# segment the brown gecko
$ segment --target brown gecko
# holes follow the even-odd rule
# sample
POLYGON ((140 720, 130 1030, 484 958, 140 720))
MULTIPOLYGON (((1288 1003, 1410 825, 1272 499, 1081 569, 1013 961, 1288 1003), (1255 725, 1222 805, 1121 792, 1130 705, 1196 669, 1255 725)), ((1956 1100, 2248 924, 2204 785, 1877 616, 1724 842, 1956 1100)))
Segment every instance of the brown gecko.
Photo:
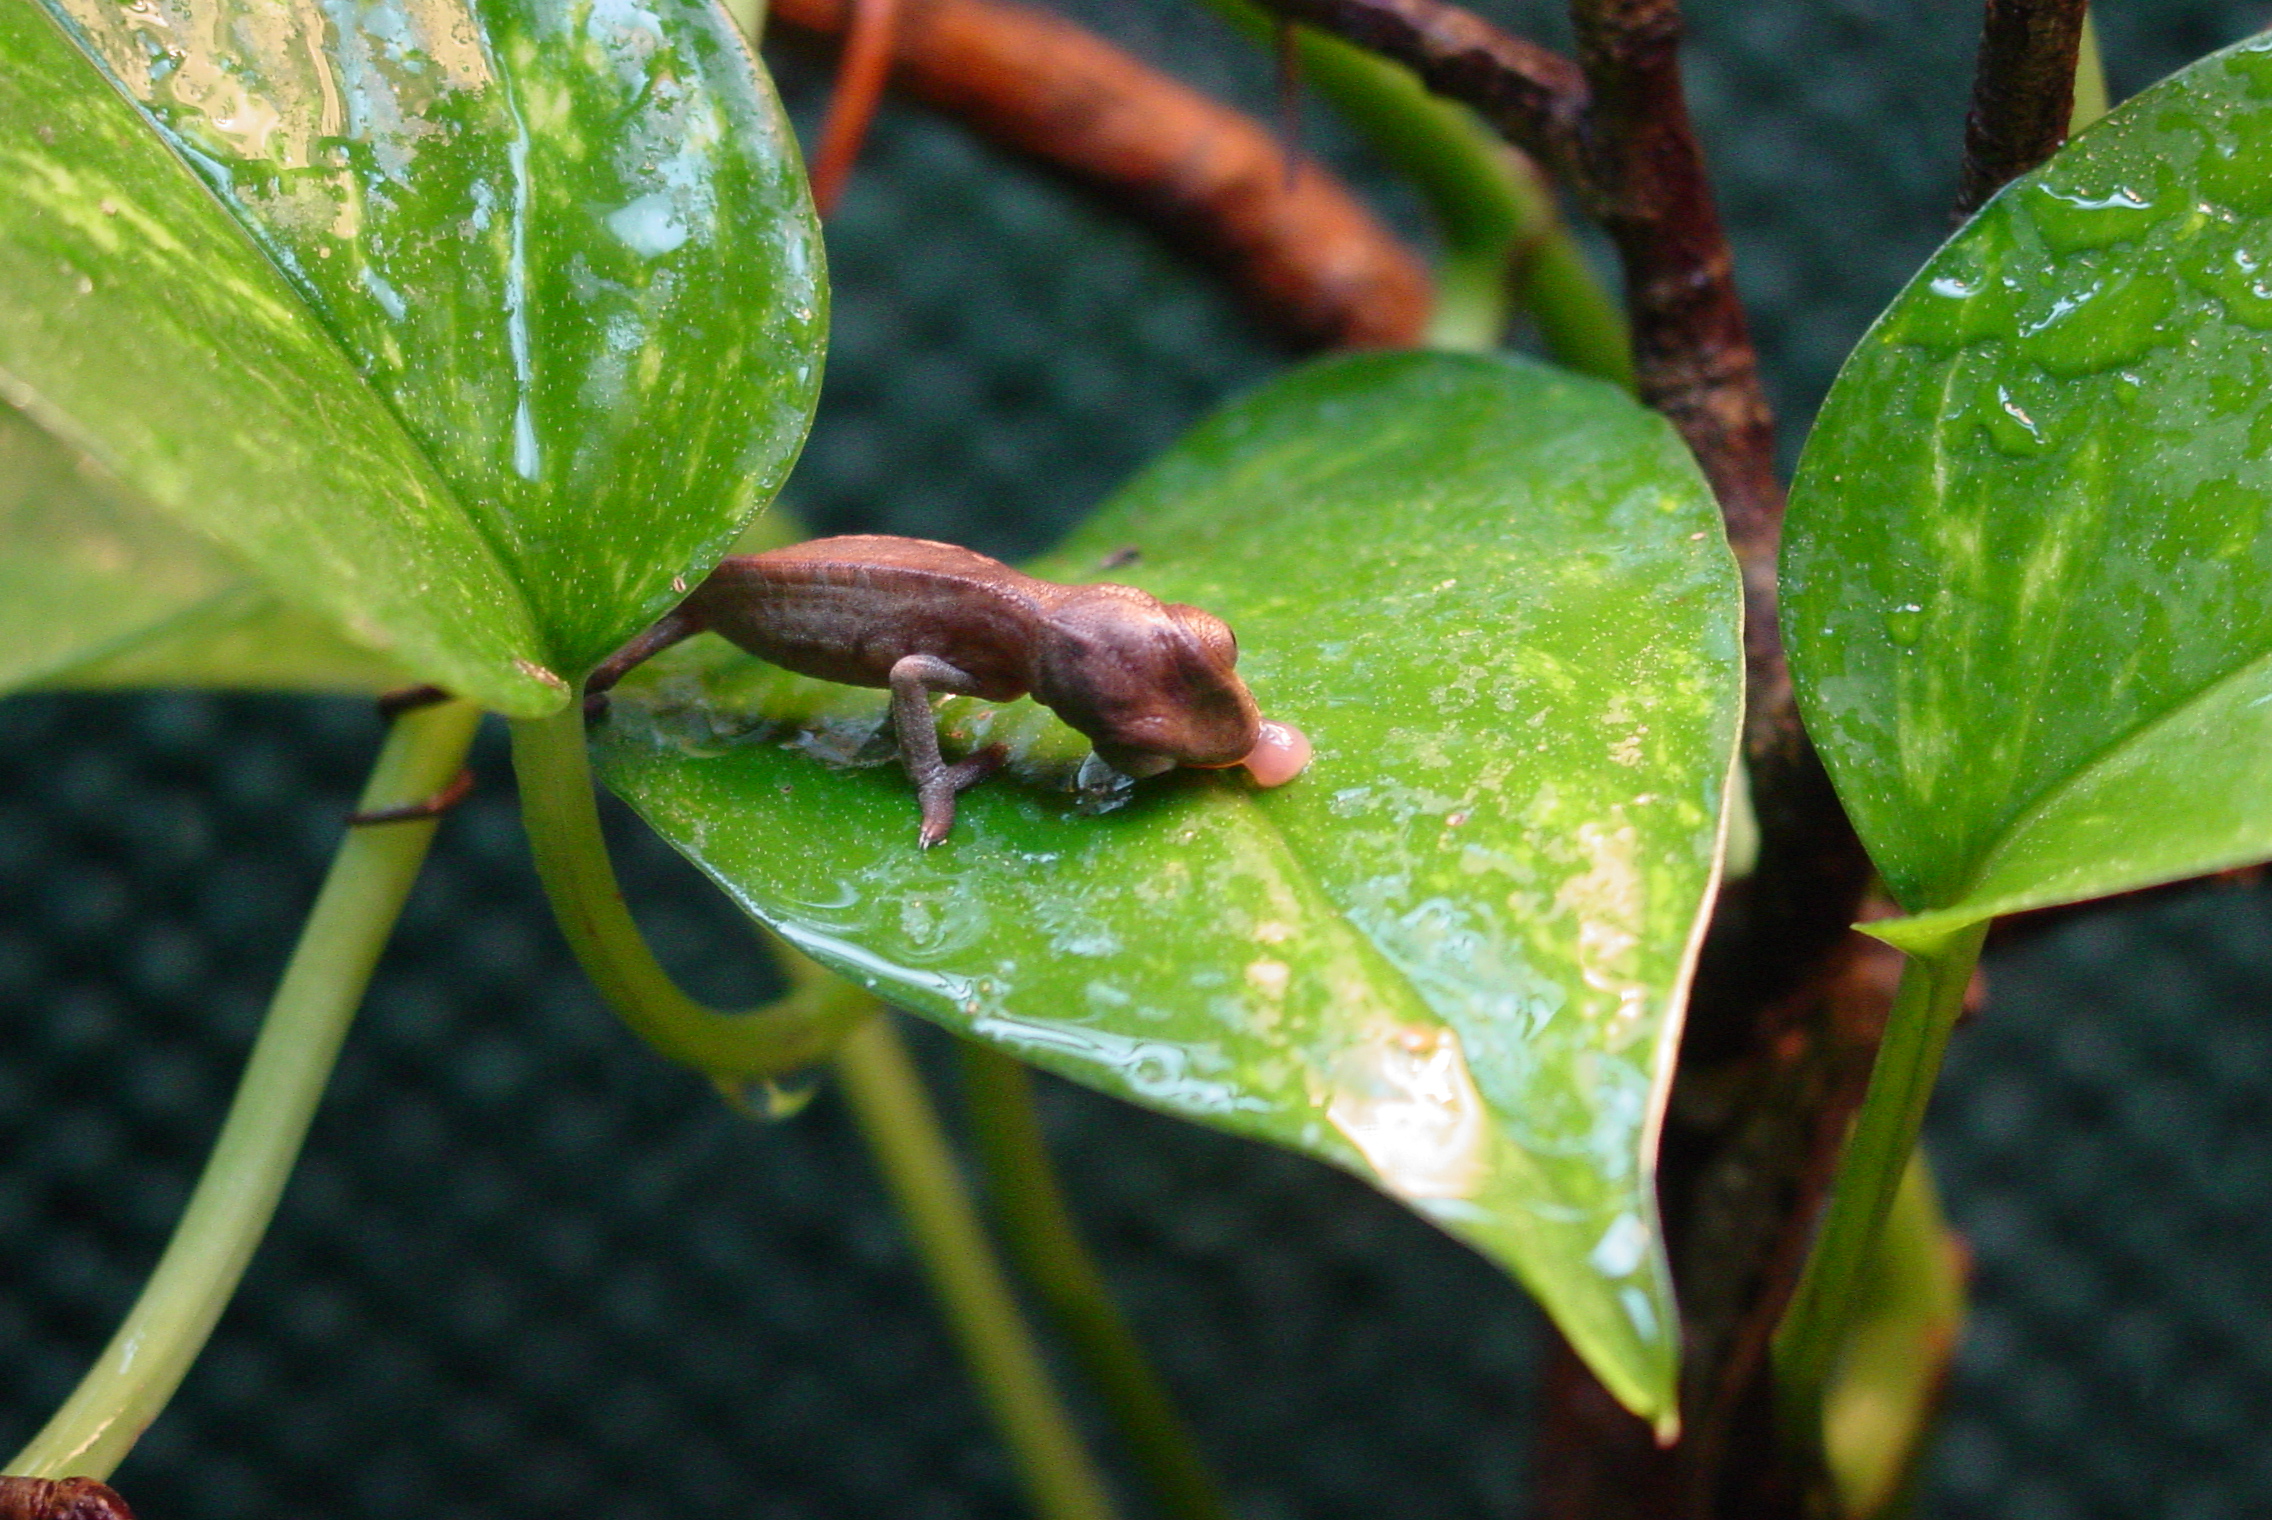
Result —
POLYGON ((597 667, 586 683, 587 700, 602 697, 624 674, 653 655, 702 631, 714 632, 769 663, 822 680, 889 689, 901 759, 919 794, 923 848, 939 843, 953 823, 956 796, 1000 767, 1005 753, 996 745, 952 766, 941 757, 930 697, 943 691, 1001 703, 1029 694, 1091 740, 1100 760, 1137 779, 1183 764, 1208 768, 1245 764, 1266 787, 1290 780, 1308 762, 1309 741, 1289 725, 1264 722, 1236 669, 1237 644, 1228 626, 1207 612, 1116 584, 1069 586, 1038 580, 974 551, 922 539, 863 535, 827 538, 757 555, 727 558, 672 612, 597 667))

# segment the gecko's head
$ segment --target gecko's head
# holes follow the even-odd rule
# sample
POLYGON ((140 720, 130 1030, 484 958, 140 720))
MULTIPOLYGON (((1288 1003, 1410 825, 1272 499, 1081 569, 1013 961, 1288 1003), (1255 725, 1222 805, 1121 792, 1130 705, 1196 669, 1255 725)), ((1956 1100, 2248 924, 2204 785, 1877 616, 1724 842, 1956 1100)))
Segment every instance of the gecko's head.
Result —
POLYGON ((1163 604, 1146 592, 1114 584, 1082 587, 1052 610, 1034 673, 1033 695, 1093 742, 1100 757, 1131 777, 1155 774, 1176 765, 1225 766, 1238 764, 1255 750, 1261 725, 1255 701, 1236 671, 1237 645, 1230 629, 1214 615, 1183 604, 1163 604))

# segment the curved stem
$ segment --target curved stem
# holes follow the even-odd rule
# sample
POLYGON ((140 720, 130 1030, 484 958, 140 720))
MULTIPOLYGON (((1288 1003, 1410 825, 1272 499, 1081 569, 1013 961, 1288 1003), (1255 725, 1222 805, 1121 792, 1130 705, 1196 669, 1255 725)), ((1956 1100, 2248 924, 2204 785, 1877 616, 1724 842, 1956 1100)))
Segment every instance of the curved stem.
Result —
MULTIPOLYGON (((210 1334, 267 1227, 307 1131, 350 1021, 426 854, 436 823, 431 819, 349 829, 270 1006, 218 1140, 169 1244, 123 1324, 70 1398, 8 1468, 13 1475, 108 1477, 173 1393, 210 1334)), ((360 803, 364 810, 414 803, 441 791, 459 772, 481 714, 469 704, 454 702, 404 714, 392 727, 360 803)))
POLYGON ((833 92, 810 169, 811 192, 816 213, 825 218, 831 215, 857 160, 888 80, 898 16, 898 0, 854 0, 851 23, 846 33, 833 92))
MULTIPOLYGON (((1618 306, 1590 270, 1558 211, 1552 189, 1528 159, 1520 158, 1469 109, 1433 94, 1409 69, 1307 26, 1295 29, 1303 77, 1420 192, 1445 243, 1429 340, 1435 347, 1485 351, 1498 345, 1508 320, 1510 295, 1532 316, 1551 356, 1568 367, 1632 388, 1633 372, 1625 324, 1618 306)), ((1207 0, 1209 7, 1258 42, 1269 43, 1276 23, 1246 0, 1207 0)))
POLYGON ((1229 1520, 1230 1513, 1167 1389, 1153 1370, 1078 1232, 1059 1185, 1034 1108, 1030 1076, 1023 1063, 980 1042, 958 1041, 976 1152, 993 1204, 993 1213, 1010 1260, 1049 1311, 1079 1367, 1104 1402, 1165 1513, 1186 1520, 1229 1520))
POLYGON ((1921 947, 1907 960, 1861 1108, 1839 1166, 1815 1244, 1773 1342, 1777 1408, 1788 1437, 1813 1451, 1820 1448, 1823 1399, 1853 1317, 1855 1301, 1919 1136, 1930 1096, 1987 931, 1985 921, 1953 931, 1939 944, 1921 947))
POLYGON ((834 1059, 845 1097, 896 1202, 966 1360, 1043 1520, 1110 1520, 1114 1507, 1063 1405, 966 1189, 934 1108, 889 1014, 870 1019, 845 1039, 834 1059))
POLYGON ((823 1058, 871 1003, 864 994, 795 956, 783 957, 793 988, 786 997, 759 1009, 737 1012, 715 1010, 687 996, 660 965, 625 905, 608 856, 594 798, 579 695, 554 716, 511 722, 513 756, 532 855, 561 929, 581 965, 615 1013, 655 1050, 712 1078, 731 1102, 746 1104, 760 1084, 823 1058))

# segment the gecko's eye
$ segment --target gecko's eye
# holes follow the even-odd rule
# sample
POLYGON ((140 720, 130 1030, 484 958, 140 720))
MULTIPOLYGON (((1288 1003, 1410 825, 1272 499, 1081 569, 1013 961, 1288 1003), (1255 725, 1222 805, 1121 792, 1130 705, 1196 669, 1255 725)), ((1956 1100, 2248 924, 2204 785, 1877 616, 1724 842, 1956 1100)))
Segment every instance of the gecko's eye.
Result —
POLYGON ((1166 604, 1165 610, 1178 626, 1217 668, 1227 670, 1235 666, 1238 656, 1238 648, 1235 634, 1223 620, 1201 609, 1184 604, 1166 604))

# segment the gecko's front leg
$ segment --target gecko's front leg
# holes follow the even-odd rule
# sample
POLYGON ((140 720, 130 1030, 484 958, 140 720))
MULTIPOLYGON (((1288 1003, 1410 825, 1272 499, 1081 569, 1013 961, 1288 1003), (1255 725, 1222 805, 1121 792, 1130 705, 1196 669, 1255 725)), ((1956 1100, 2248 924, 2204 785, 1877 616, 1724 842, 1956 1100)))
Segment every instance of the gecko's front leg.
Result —
POLYGON ((932 692, 974 695, 976 683, 964 672, 936 655, 916 654, 903 657, 892 666, 889 676, 894 724, 903 765, 917 789, 921 810, 919 844, 926 849, 943 840, 954 822, 957 794, 984 779, 1002 766, 1007 753, 1001 745, 991 745, 959 763, 948 766, 940 753, 935 716, 929 703, 932 692))

